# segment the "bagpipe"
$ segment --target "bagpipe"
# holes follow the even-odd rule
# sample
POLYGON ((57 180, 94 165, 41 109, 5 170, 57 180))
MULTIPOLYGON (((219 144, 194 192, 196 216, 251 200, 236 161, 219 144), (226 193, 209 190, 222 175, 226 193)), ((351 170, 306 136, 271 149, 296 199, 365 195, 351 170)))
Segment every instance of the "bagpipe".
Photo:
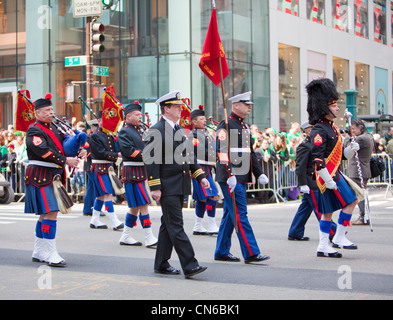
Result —
POLYGON ((67 123, 67 121, 59 118, 55 115, 52 123, 58 130, 60 132, 64 135, 63 145, 64 153, 65 151, 65 156, 70 157, 77 157, 79 153, 85 145, 87 141, 87 134, 83 132, 73 129, 71 125, 67 123))

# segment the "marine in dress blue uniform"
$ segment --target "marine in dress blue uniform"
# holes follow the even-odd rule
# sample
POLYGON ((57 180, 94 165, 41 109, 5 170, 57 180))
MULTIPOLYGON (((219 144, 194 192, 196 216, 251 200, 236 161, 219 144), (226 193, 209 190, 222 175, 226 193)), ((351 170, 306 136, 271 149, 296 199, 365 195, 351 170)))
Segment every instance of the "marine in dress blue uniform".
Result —
MULTIPOLYGON (((312 146, 310 138, 310 134, 312 127, 307 120, 307 122, 301 125, 301 129, 307 136, 305 140, 298 146, 296 152, 296 172, 300 190, 303 194, 302 201, 296 213, 290 228, 288 236, 288 240, 308 241, 309 237, 304 237, 305 226, 313 210, 319 222, 321 218, 321 214, 316 206, 316 201, 314 193, 318 188, 316 182, 313 178, 315 167, 312 156, 312 146)), ((332 239, 336 230, 336 225, 333 221, 332 227, 329 233, 329 238, 332 239)))
POLYGON ((142 155, 145 145, 142 137, 145 129, 141 124, 142 115, 141 112, 142 108, 140 104, 136 102, 125 107, 124 115, 125 113, 125 125, 119 132, 117 142, 123 159, 122 178, 124 182, 125 193, 129 211, 126 216, 124 229, 120 241, 120 245, 139 246, 143 244, 135 239, 131 236, 132 229, 136 226, 138 215, 139 213, 140 222, 145 234, 145 243, 146 247, 152 247, 157 244, 157 240, 152 231, 152 225, 149 213, 149 206, 150 202, 145 185, 147 178, 147 174, 142 155))
POLYGON ((237 234, 245 263, 259 262, 269 259, 267 255, 262 255, 247 216, 247 205, 246 194, 247 184, 252 182, 252 173, 256 177, 261 185, 267 184, 269 181, 262 171, 261 165, 258 160, 252 147, 250 125, 243 120, 250 113, 252 104, 251 99, 251 92, 247 92, 228 99, 232 102, 232 112, 228 119, 228 127, 230 138, 230 157, 228 153, 228 133, 226 129, 225 121, 221 121, 216 130, 217 152, 217 167, 216 180, 220 185, 224 198, 224 208, 223 217, 220 225, 215 252, 215 260, 224 261, 241 261, 230 253, 231 243, 231 237, 235 227, 235 217, 236 217, 238 228, 237 234), (235 213, 234 210, 232 194, 235 196, 236 204, 235 213))
POLYGON ((63 182, 65 182, 65 174, 64 169, 66 164, 76 167, 80 160, 66 157, 63 146, 64 137, 51 122, 54 120, 54 115, 51 98, 51 94, 47 94, 44 99, 38 99, 34 104, 36 115, 36 122, 28 128, 26 135, 26 139, 27 153, 29 161, 25 174, 25 187, 26 192, 25 203, 25 212, 39 215, 35 231, 36 238, 32 258, 33 262, 44 262, 51 266, 58 267, 66 267, 66 262, 58 253, 56 247, 57 215, 59 211, 59 207, 54 193, 53 184, 53 178, 57 175, 61 175, 63 182))
POLYGON ((339 169, 343 154, 342 138, 339 130, 334 124, 334 119, 338 117, 340 109, 337 104, 339 95, 333 82, 329 79, 319 79, 313 81, 307 85, 309 122, 314 126, 311 132, 310 137, 312 148, 312 155, 315 168, 315 177, 318 187, 314 192, 316 205, 322 216, 320 223, 320 238, 319 245, 317 249, 317 256, 322 257, 341 258, 342 255, 329 246, 329 235, 332 225, 332 216, 334 211, 341 210, 338 222, 336 233, 332 241, 335 248, 341 248, 353 250, 357 249, 356 245, 349 241, 346 237, 347 228, 350 224, 352 213, 357 204, 357 197, 344 178, 339 169))
POLYGON ((193 235, 207 235, 218 234, 219 227, 218 229, 216 222, 216 211, 218 196, 218 190, 213 179, 213 171, 215 167, 216 159, 216 153, 214 145, 214 137, 206 128, 206 121, 205 112, 202 105, 199 108, 191 112, 192 131, 190 133, 190 139, 192 140, 194 148, 194 153, 199 164, 210 184, 210 188, 205 188, 194 178, 192 178, 193 192, 192 196, 195 203, 195 224, 193 230, 193 235), (206 229, 201 225, 206 211, 208 216, 208 228, 206 229))
POLYGON ((117 231, 123 229, 124 225, 117 217, 114 208, 112 200, 113 190, 109 174, 110 168, 114 166, 120 154, 116 147, 115 137, 106 133, 102 129, 102 110, 98 114, 98 123, 99 127, 95 133, 90 136, 90 145, 92 160, 92 179, 94 187, 94 191, 96 198, 94 202, 93 213, 90 222, 90 228, 95 229, 107 229, 107 226, 103 223, 99 219, 103 205, 107 210, 113 230, 117 231))

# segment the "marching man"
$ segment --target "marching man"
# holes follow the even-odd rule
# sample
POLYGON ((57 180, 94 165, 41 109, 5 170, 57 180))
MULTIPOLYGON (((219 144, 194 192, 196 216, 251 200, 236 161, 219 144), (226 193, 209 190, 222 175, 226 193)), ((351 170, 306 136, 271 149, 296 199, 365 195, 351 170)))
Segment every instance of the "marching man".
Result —
POLYGON ((193 193, 192 195, 195 202, 195 212, 196 216, 195 225, 193 231, 193 235, 205 235, 218 234, 218 229, 216 222, 216 209, 218 197, 218 191, 216 186, 212 177, 212 171, 215 165, 216 159, 216 154, 214 146, 214 137, 206 130, 206 121, 205 112, 202 105, 200 108, 191 112, 191 120, 193 129, 191 133, 194 147, 194 156, 196 154, 197 162, 201 167, 205 174, 210 184, 210 188, 206 189, 194 178, 192 178, 193 189, 193 193), (205 212, 207 210, 208 220, 208 227, 207 231, 202 225, 202 222, 205 212))
POLYGON ((247 184, 252 181, 252 173, 256 177, 261 185, 267 184, 269 181, 266 175, 263 174, 261 166, 252 147, 250 125, 243 120, 250 114, 253 103, 251 100, 251 92, 247 92, 233 97, 229 99, 232 103, 232 112, 228 119, 228 131, 227 133, 225 121, 222 121, 217 128, 217 152, 218 158, 216 179, 219 183, 224 196, 224 212, 218 234, 215 255, 215 260, 223 261, 237 262, 241 260, 230 253, 231 241, 231 237, 236 224, 238 225, 238 230, 237 234, 240 244, 243 257, 246 263, 260 262, 268 259, 271 257, 261 254, 251 226, 247 216, 247 203, 246 194, 247 184), (234 208, 233 200, 234 196, 237 204, 234 208), (230 140, 229 150, 231 155, 228 154, 228 140, 230 140))
MULTIPOLYGON (((56 246, 57 219, 59 208, 54 191, 53 183, 53 179, 57 174, 61 175, 64 182, 65 176, 64 168, 66 164, 71 167, 75 167, 79 165, 79 160, 75 158, 65 156, 63 145, 64 135, 58 131, 52 123, 54 119, 54 113, 51 99, 52 95, 48 94, 42 99, 38 99, 34 104, 36 117, 36 121, 27 131, 26 142, 29 164, 26 170, 25 179, 26 192, 25 205, 25 213, 34 213, 39 216, 36 226, 35 233, 36 237, 32 258, 32 262, 46 263, 50 266, 55 267, 66 267, 66 262, 58 253, 56 246)), ((86 156, 86 150, 80 152, 80 156, 86 156)))
MULTIPOLYGON (((309 122, 314 126, 311 132, 310 137, 312 145, 312 153, 314 164, 316 168, 316 181, 318 186, 318 190, 314 190, 315 200, 318 209, 322 216, 320 223, 320 239, 317 251, 317 257, 323 257, 340 258, 343 256, 329 245, 329 235, 332 225, 332 216, 334 211, 341 210, 338 222, 336 233, 332 241, 334 248, 339 248, 352 250, 356 250, 358 247, 346 238, 347 228, 350 224, 352 213, 358 202, 355 194, 340 172, 339 169, 343 154, 350 150, 343 151, 343 145, 339 129, 334 125, 334 121, 339 115, 340 108, 337 104, 339 95, 333 82, 329 79, 319 79, 313 81, 307 85, 309 122)), ((348 148, 354 151, 359 150, 359 145, 353 142, 348 148)))
POLYGON ((123 160, 123 166, 122 173, 126 194, 127 203, 129 208, 129 212, 126 216, 125 225, 120 241, 120 245, 141 246, 142 243, 134 239, 131 235, 132 229, 136 226, 138 215, 139 214, 140 223, 145 233, 145 243, 146 247, 151 247, 156 245, 158 240, 152 233, 151 223, 149 213, 149 203, 150 203, 145 185, 147 178, 147 174, 145 166, 143 162, 142 154, 144 147, 144 143, 142 139, 143 129, 141 126, 142 114, 141 112, 142 108, 138 103, 127 105, 124 112, 125 116, 125 126, 119 131, 118 140, 118 144, 123 160))

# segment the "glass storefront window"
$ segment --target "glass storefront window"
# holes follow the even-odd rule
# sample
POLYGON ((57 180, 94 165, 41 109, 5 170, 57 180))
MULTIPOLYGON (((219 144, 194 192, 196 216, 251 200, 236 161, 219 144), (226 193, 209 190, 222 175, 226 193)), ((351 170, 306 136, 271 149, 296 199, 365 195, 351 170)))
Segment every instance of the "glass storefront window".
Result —
POLYGON ((283 44, 279 44, 279 100, 280 126, 279 130, 282 132, 286 132, 290 129, 293 122, 300 122, 300 71, 299 52, 299 48, 294 47, 283 44))
POLYGON ((298 0, 277 0, 278 2, 278 10, 295 16, 299 16, 299 7, 298 0))
POLYGON ((386 44, 386 1, 378 0, 374 0, 374 41, 379 43, 386 44))
POLYGON ((370 110, 370 90, 369 69, 369 65, 364 64, 360 63, 355 63, 355 73, 356 89, 359 93, 357 99, 358 111, 358 115, 365 115, 369 114, 370 110))
POLYGON ((324 54, 312 51, 308 51, 307 54, 308 59, 307 60, 308 66, 307 64, 308 79, 308 83, 315 79, 324 78, 326 75, 327 64, 326 55, 324 54))
POLYGON ((368 21, 368 0, 354 0, 354 15, 355 31, 355 35, 361 37, 368 39, 369 38, 368 21))
MULTIPOLYGON (((114 86, 118 98, 125 104, 138 100, 157 117, 154 101, 160 96, 172 90, 181 90, 184 97, 189 96, 194 107, 205 103, 208 114, 219 120, 223 119, 221 90, 205 78, 198 65, 211 15, 212 0, 187 1, 181 0, 115 0, 110 10, 104 10, 103 15, 96 20, 105 26, 105 52, 93 54, 93 65, 109 67, 109 77, 93 76, 97 85, 114 86)), ((28 89, 34 101, 48 92, 52 93, 56 113, 71 120, 74 116, 78 122, 85 112, 78 101, 68 102, 66 87, 72 83, 80 86, 80 96, 86 97, 86 66, 65 67, 64 57, 86 55, 86 18, 73 18, 73 0, 0 0, 0 87, 9 88, 13 92, 18 89, 28 89)), ((269 5, 267 1, 253 0, 216 0, 219 31, 227 57, 230 74, 225 80, 226 98, 251 89, 256 103, 248 121, 267 126, 270 120, 269 57, 269 5)), ((91 107, 95 113, 102 107, 102 101, 95 101, 91 107)), ((289 1, 295 15, 298 11, 298 1, 289 1)), ((93 97, 100 97, 98 87, 93 87, 93 97)))
POLYGON ((332 0, 332 14, 333 28, 337 30, 348 32, 348 0, 332 0))
POLYGON ((325 23, 325 0, 307 0, 307 16, 310 21, 322 24, 324 25, 325 23))
MULTIPOLYGON (((345 113, 342 111, 346 109, 346 95, 344 92, 349 89, 349 60, 344 59, 337 57, 333 57, 333 80, 335 84, 340 97, 337 103, 341 110, 340 114, 342 115, 345 113)), ((340 127, 344 127, 346 122, 342 117, 337 121, 336 125, 340 127)))

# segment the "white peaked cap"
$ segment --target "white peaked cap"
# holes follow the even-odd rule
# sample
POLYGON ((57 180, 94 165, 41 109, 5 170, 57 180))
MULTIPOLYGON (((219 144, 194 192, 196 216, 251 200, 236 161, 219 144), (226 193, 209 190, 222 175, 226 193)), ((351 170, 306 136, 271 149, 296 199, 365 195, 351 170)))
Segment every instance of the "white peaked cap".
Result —
POLYGON ((181 100, 181 96, 180 91, 174 91, 164 95, 158 99, 155 103, 157 104, 155 105, 168 104, 183 104, 185 103, 181 100))
POLYGON ((241 102, 247 104, 253 104, 252 100, 251 102, 252 91, 251 91, 244 93, 240 94, 228 99, 228 100, 232 102, 232 104, 234 103, 241 102))

